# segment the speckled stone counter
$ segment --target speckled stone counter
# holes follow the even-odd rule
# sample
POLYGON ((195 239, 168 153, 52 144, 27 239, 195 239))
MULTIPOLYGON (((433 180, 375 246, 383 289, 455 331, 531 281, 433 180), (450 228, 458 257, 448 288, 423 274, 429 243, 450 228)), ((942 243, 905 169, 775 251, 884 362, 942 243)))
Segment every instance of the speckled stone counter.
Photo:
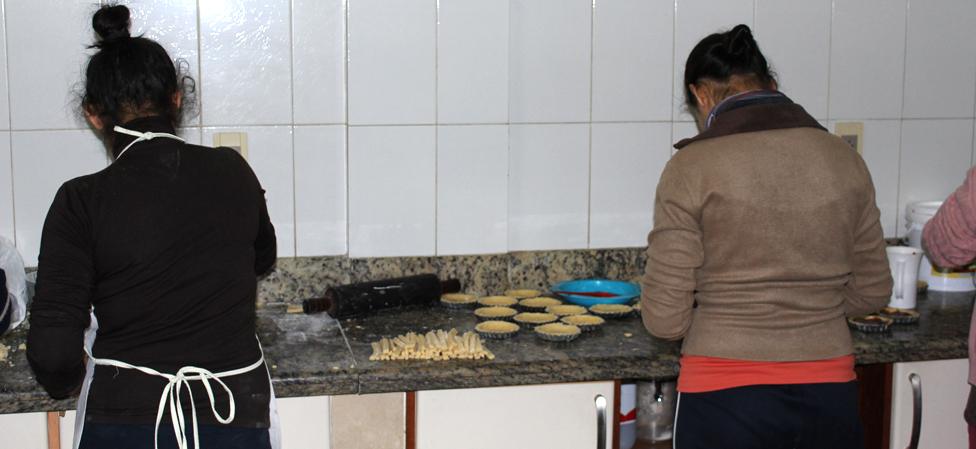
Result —
MULTIPOLYGON (((281 307, 268 307, 259 312, 258 328, 277 393, 280 397, 367 393, 619 379, 665 379, 677 376, 679 344, 651 338, 643 329, 639 317, 608 321, 604 328, 569 343, 552 343, 540 340, 529 331, 523 331, 513 339, 486 343, 496 356, 494 361, 404 362, 376 362, 368 360, 371 350, 369 343, 381 337, 440 328, 473 329, 476 322, 471 313, 440 308, 389 312, 363 319, 345 320, 339 323, 325 315, 285 314, 281 307)), ((973 295, 931 293, 919 299, 920 324, 895 326, 888 333, 873 335, 854 332, 856 359, 861 364, 962 358, 967 356, 967 337, 973 295)), ((6 361, 0 362, 0 413, 9 413, 72 409, 75 401, 51 401, 35 383, 19 345, 24 341, 25 331, 21 329, 0 341, 11 349, 6 361)))
POLYGON ((460 280, 466 292, 482 295, 498 294, 510 288, 527 288, 546 289, 558 281, 581 278, 596 277, 636 281, 644 270, 645 248, 613 248, 592 250, 533 251, 483 255, 368 258, 349 258, 345 256, 330 256, 287 258, 279 258, 275 270, 258 282, 258 304, 299 303, 303 299, 322 295, 328 286, 427 273, 433 273, 444 279, 455 278, 460 280))

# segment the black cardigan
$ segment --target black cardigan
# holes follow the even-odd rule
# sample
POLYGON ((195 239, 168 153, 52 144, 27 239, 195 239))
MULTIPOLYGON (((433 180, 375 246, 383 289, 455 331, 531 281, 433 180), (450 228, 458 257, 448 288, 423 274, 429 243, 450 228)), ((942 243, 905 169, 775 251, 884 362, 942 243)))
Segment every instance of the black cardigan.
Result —
MULTIPOLYGON (((247 366, 261 357, 255 336, 256 277, 273 267, 277 247, 261 186, 249 166, 233 149, 201 147, 165 137, 137 143, 103 171, 68 181, 58 190, 43 226, 36 291, 31 307, 27 357, 39 383, 56 399, 77 393, 84 375, 83 338, 92 306, 99 326, 92 354, 170 373, 190 364, 216 372, 247 366)), ((131 370, 97 366, 88 401, 87 419, 97 422, 130 423, 153 422, 165 379, 131 370)), ((238 411, 233 426, 267 427, 269 382, 265 368, 260 368, 249 373, 224 379, 234 392, 238 411)), ((156 116, 129 121, 125 127, 131 130, 175 133, 168 121, 156 116)), ((201 423, 215 423, 200 381, 192 385, 201 423)), ((114 133, 113 155, 134 140, 132 136, 114 133)), ((220 412, 226 415, 226 396, 216 384, 220 412)))

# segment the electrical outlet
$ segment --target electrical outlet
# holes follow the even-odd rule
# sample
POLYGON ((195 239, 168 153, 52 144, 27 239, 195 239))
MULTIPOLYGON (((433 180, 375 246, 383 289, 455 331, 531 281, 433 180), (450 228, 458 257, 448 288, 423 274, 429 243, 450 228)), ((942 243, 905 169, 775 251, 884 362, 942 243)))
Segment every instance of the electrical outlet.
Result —
POLYGON ((838 122, 835 126, 835 134, 842 138, 844 140, 861 155, 863 155, 863 142, 864 138, 863 133, 863 122, 838 122))
POLYGON ((214 147, 229 147, 236 151, 246 160, 248 159, 247 144, 247 134, 243 132, 224 132, 214 134, 214 147))

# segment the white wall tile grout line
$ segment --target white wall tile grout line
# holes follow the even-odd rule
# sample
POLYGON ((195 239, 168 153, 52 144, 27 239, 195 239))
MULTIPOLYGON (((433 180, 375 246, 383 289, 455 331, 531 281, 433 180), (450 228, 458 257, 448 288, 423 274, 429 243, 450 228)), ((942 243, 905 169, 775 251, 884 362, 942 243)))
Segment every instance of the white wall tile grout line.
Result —
POLYGON ((344 192, 345 194, 345 253, 348 257, 350 253, 350 233, 351 229, 350 204, 350 171, 349 108, 349 39, 350 35, 349 20, 349 15, 350 9, 349 0, 343 0, 343 24, 344 28, 343 33, 343 86, 344 96, 343 100, 344 106, 344 128, 345 140, 344 144, 345 156, 344 166, 345 172, 344 192))
POLYGON ((904 0, 905 2, 904 40, 903 45, 903 55, 901 97, 901 104, 899 116, 903 119, 905 118, 906 88, 907 80, 905 75, 907 71, 908 59, 909 24, 910 16, 910 0, 904 0))
POLYGON ((902 199, 901 167, 903 159, 904 147, 904 134, 906 83, 906 75, 908 60, 909 21, 910 13, 910 0, 904 0, 905 17, 904 24, 903 56, 902 75, 902 85, 900 115, 901 119, 898 132, 899 137, 898 150, 898 159, 896 174, 896 188, 895 233, 896 237, 900 234, 899 225, 902 220, 900 211, 899 211, 902 199))
POLYGON ((830 9, 830 14, 828 22, 828 26, 827 71, 827 86, 826 95, 827 97, 825 114, 827 118, 823 121, 830 122, 831 90, 831 82, 832 74, 831 70, 833 57, 833 24, 835 12, 835 0, 831 0, 830 9))
POLYGON ((587 180, 586 239, 586 248, 591 248, 592 232, 592 209, 593 159, 593 89, 595 34, 596 6, 597 0, 591 0, 591 6, 590 37, 590 62, 588 118, 588 162, 587 166, 588 176, 587 180))
MULTIPOLYGON (((205 125, 204 118, 204 110, 203 106, 204 102, 203 87, 203 70, 202 55, 203 51, 202 44, 202 14, 200 6, 200 0, 197 0, 196 5, 197 45, 198 78, 196 81, 196 96, 198 111, 198 115, 197 119, 201 129, 205 125)), ((201 130, 201 145, 206 143, 202 142, 203 134, 201 130)))
MULTIPOLYGON (((511 251, 511 218, 510 201, 512 189, 511 184, 512 147, 511 140, 511 95, 512 65, 512 0, 505 0, 507 5, 506 24, 507 31, 506 34, 507 41, 506 52, 506 93, 506 162, 505 221, 505 252, 511 251)), ((510 270, 506 270, 506 281, 510 283, 512 282, 510 270)))
POLYGON ((753 18, 751 27, 753 31, 753 34, 755 34, 755 31, 758 30, 758 4, 760 0, 754 0, 752 1, 753 5, 753 18))
MULTIPOLYGON (((976 165, 976 89, 974 89, 973 104, 973 112, 974 120, 972 124, 973 130, 972 128, 971 145, 971 155, 970 166, 976 165)), ((976 76, 974 76, 973 81, 974 85, 976 85, 976 76)), ((972 55, 969 57, 976 59, 976 55, 972 55)))
MULTIPOLYGON (((671 94, 670 96, 672 104, 670 108, 670 119, 671 125, 669 131, 669 144, 674 143, 674 125, 675 121, 674 106, 676 92, 674 90, 674 86, 676 82, 676 75, 677 55, 676 57, 677 46, 676 42, 677 38, 677 30, 678 0, 673 0, 672 29, 672 57, 671 80, 671 94)), ((672 148, 669 152, 673 155, 674 151, 672 148)))
MULTIPOLYGON (((11 234, 10 238, 17 247, 16 204, 16 186, 14 180, 13 132, 8 132, 7 134, 9 165, 8 163, 9 174, 11 210, 11 234)), ((3 16, 4 31, 3 35, 4 41, 4 70, 7 82, 6 90, 8 121, 8 127, 13 129, 12 122, 12 110, 11 106, 9 56, 10 52, 9 45, 6 0, 4 0, 0 7, 0 12, 3 16)))
POLYGON ((294 60, 295 38, 294 24, 295 16, 295 0, 289 0, 289 9, 288 13, 289 19, 289 44, 290 84, 290 111, 291 125, 290 129, 291 149, 291 160, 292 202, 293 238, 292 245, 294 258, 299 256, 298 249, 299 230, 297 200, 298 192, 297 188, 296 157, 296 153, 295 144, 296 140, 295 117, 295 65, 294 60))
MULTIPOLYGON (((365 124, 349 125, 345 123, 301 124, 290 125, 286 123, 268 124, 216 124, 204 126, 195 125, 181 126, 180 129, 199 129, 203 130, 226 129, 281 128, 289 127, 302 128, 338 126, 347 126, 353 128, 386 127, 420 127, 439 126, 443 127, 462 126, 502 126, 563 125, 609 124, 694 124, 694 120, 624 120, 618 121, 606 120, 604 121, 582 122, 504 122, 482 123, 447 123, 391 124, 365 124)), ((925 121, 975 120, 976 117, 966 116, 914 117, 857 117, 839 116, 841 117, 816 118, 822 121, 925 121)), ((23 133, 88 131, 88 128, 28 128, 8 129, 0 128, 0 132, 23 133)))
POLYGON ((439 47, 440 9, 440 0, 433 0, 435 8, 434 38, 434 120, 435 124, 433 128, 434 136, 434 193, 433 248, 433 255, 438 255, 439 202, 439 108, 439 47))

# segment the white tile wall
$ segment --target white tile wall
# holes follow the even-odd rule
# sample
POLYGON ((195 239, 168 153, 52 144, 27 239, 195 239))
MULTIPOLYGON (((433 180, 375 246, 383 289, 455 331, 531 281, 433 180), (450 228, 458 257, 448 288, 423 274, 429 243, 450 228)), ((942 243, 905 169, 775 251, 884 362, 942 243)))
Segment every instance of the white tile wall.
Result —
POLYGON ((508 121, 508 60, 509 10, 507 2, 474 0, 441 0, 438 18, 437 39, 437 114, 439 123, 504 123, 508 121))
POLYGON ((910 202, 940 200, 945 198, 961 184, 972 161, 973 135, 973 119, 960 119, 958 120, 905 120, 902 125, 901 148, 902 146, 899 182, 898 236, 906 234, 904 212, 906 205, 910 202))
POLYGON ((700 40, 711 33, 724 32, 741 23, 752 26, 754 15, 754 0, 676 0, 675 5, 675 43, 674 50, 673 119, 684 121, 694 120, 685 108, 684 93, 684 69, 689 53, 700 40))
POLYGON ((65 181, 103 169, 108 165, 107 151, 88 129, 67 131, 13 131, 10 141, 12 150, 16 237, 16 244, 28 266, 36 266, 42 227, 48 210, 58 189, 65 181))
POLYGON ((510 50, 510 118, 512 122, 585 122, 590 120, 590 81, 592 5, 590 0, 510 0, 511 19, 510 50))
POLYGON ((671 55, 674 41, 674 4, 669 2, 650 2, 639 0, 620 0, 607 2, 597 2, 593 22, 593 121, 633 121, 648 120, 671 121, 672 73, 671 55))
MULTIPOLYGON (((880 211, 880 219, 885 236, 893 236, 904 234, 904 230, 899 230, 897 226, 899 217, 904 215, 904 209, 899 210, 898 198, 899 180, 898 172, 901 153, 901 120, 865 120, 864 125, 864 139, 862 143, 862 156, 871 174, 875 188, 876 198, 876 203, 880 211)), ((832 133, 836 128, 837 121, 832 121, 826 126, 832 133)))
POLYGON ((905 67, 904 116, 916 118, 959 117, 972 117, 976 83, 976 29, 973 25, 976 20, 976 2, 968 0, 910 0, 908 14, 907 43, 905 67))
POLYGON ((269 215, 275 228, 277 240, 278 257, 290 257, 295 255, 294 186, 292 181, 294 174, 294 157, 292 149, 292 128, 288 126, 270 126, 266 127, 209 127, 203 129, 203 143, 211 147, 214 143, 214 134, 221 132, 247 132, 248 161, 265 191, 269 215))
POLYGON ((10 143, 10 132, 0 132, 0 235, 10 240, 14 240, 15 236, 14 216, 12 166, 10 143))
POLYGON ((330 255, 345 254, 347 250, 346 239, 347 222, 346 211, 346 130, 343 125, 328 126, 299 126, 294 128, 296 256, 330 255))
POLYGON ((906 0, 835 0, 831 32, 831 44, 829 110, 830 118, 848 119, 853 118, 879 119, 884 118, 899 118, 901 114, 904 65, 905 55, 906 15, 906 0))
POLYGON ((807 110, 810 114, 819 119, 827 118, 827 105, 831 16, 831 0, 756 0, 756 10, 755 37, 777 76, 780 89, 807 110))
MULTIPOLYGON (((166 50, 172 58, 181 60, 181 65, 188 75, 194 80, 199 80, 199 59, 197 1, 193 0, 158 0, 154 1, 140 0, 123 2, 130 8, 132 26, 131 33, 135 35, 143 35, 160 43, 166 50)), ((195 113, 194 117, 186 117, 185 124, 199 124, 200 115, 195 113)))
POLYGON ((348 9, 349 124, 402 124, 433 123, 435 118, 435 93, 436 3, 429 0, 351 0, 348 9))
POLYGON ((288 124, 292 116, 291 68, 291 55, 289 41, 289 0, 263 0, 259 2, 244 0, 227 0, 218 2, 199 1, 200 23, 200 43, 202 91, 202 121, 205 126, 288 124))
MULTIPOLYGON (((8 67, 8 60, 6 24, 0 21, 0 45, 3 45, 0 49, 0 92, 9 92, 8 67)), ((9 95, 0 95, 0 129, 10 129, 10 118, 9 95)))
MULTIPOLYGON (((158 39, 174 56, 184 59, 197 82, 201 114, 188 119, 182 132, 190 142, 211 143, 215 129, 248 131, 253 166, 265 185, 283 256, 339 254, 358 256, 489 253, 509 250, 643 245, 652 210, 642 192, 651 191, 673 143, 698 131, 683 111, 683 69, 689 50, 706 34, 750 23, 785 92, 823 122, 864 121, 865 159, 872 173, 886 235, 902 234, 903 205, 912 200, 940 198, 956 187, 973 159, 972 130, 976 107, 976 5, 968 0, 670 0, 662 3, 633 0, 324 0, 131 0, 134 32, 158 39)), ((13 235, 29 259, 36 256, 41 223, 57 186, 66 179, 99 169, 106 163, 100 146, 77 113, 74 94, 91 40, 90 18, 97 1, 3 0, 0 44, 0 130, 12 130, 8 140, 0 132, 0 233, 13 235), (38 18, 54 32, 38 32, 38 18)))
POLYGON ((435 126, 377 126, 377 127, 349 127, 349 255, 355 257, 434 255, 435 251, 435 171, 436 167, 435 144, 435 126))
POLYGON ((295 123, 307 124, 344 123, 346 110, 345 93, 345 0, 294 0, 292 14, 291 48, 293 57, 291 73, 294 92, 293 109, 295 123))
MULTIPOLYGON (((192 126, 190 127, 185 127, 178 129, 177 134, 181 136, 188 143, 199 145, 203 144, 202 139, 202 128, 198 126, 192 126)), ((212 140, 211 142, 207 145, 212 145, 212 140)))
POLYGON ((556 124, 552 125, 511 125, 510 133, 508 208, 509 214, 509 251, 525 250, 586 248, 587 244, 588 228, 589 153, 588 149, 589 124, 556 124))
POLYGON ((88 52, 84 47, 94 42, 94 34, 91 28, 91 14, 96 7, 94 2, 86 0, 55 0, 17 1, 5 0, 4 5, 8 55, 7 62, 9 77, 10 125, 14 130, 82 128, 84 123, 74 104, 82 67, 88 52))
POLYGON ((508 223, 508 127, 503 125, 477 125, 473 126, 443 126, 438 128, 437 161, 437 254, 468 254, 501 253, 507 251, 508 223))
POLYGON ((592 124, 592 137, 589 247, 594 248, 646 246, 646 238, 652 226, 653 208, 657 179, 671 155, 671 130, 668 123, 630 123, 626 124, 592 124))

